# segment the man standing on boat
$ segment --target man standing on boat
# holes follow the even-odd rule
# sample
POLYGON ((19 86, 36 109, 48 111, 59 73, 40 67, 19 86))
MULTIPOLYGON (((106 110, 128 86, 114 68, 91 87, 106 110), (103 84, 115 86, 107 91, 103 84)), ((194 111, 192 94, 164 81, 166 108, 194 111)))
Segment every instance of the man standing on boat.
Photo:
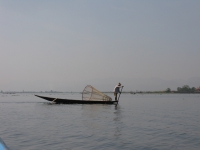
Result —
POLYGON ((119 84, 115 86, 114 91, 115 101, 117 101, 117 96, 119 92, 121 94, 120 88, 125 87, 120 85, 122 84, 120 82, 119 84))

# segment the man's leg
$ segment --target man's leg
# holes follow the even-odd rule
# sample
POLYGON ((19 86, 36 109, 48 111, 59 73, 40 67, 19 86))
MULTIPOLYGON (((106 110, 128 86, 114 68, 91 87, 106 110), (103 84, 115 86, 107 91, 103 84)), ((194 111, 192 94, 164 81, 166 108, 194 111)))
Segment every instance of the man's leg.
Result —
POLYGON ((115 97, 115 101, 117 101, 117 93, 114 93, 115 97))

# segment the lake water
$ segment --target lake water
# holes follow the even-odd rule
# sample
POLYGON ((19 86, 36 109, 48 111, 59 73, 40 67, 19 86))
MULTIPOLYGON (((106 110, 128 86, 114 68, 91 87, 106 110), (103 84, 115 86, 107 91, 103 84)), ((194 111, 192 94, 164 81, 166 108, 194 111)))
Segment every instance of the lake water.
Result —
MULTIPOLYGON (((169 150, 200 150, 200 94, 143 94, 137 94, 133 95, 129 94, 122 94, 118 106, 112 105, 91 105, 69 104, 50 104, 49 102, 34 96, 34 94, 18 93, 20 94, 0 94, 0 136, 11 150, 96 150, 169 150)), ((54 97, 81 99, 81 94, 58 93, 52 94, 44 93, 40 95, 54 97)))

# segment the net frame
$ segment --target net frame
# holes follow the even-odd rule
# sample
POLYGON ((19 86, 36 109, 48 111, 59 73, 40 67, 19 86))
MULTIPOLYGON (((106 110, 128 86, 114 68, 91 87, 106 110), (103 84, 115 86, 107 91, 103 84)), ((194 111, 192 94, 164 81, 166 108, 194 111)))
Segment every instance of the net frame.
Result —
POLYGON ((90 85, 87 85, 84 89, 82 93, 82 100, 93 101, 112 101, 112 98, 101 92, 96 89, 90 85))

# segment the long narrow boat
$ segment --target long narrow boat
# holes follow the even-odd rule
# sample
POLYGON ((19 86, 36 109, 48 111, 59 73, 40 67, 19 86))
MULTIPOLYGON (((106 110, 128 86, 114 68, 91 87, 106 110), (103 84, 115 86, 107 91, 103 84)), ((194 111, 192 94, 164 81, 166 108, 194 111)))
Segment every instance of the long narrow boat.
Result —
POLYGON ((66 99, 57 98, 47 97, 44 96, 34 95, 40 98, 44 99, 48 101, 54 102, 60 104, 117 104, 117 101, 98 101, 84 100, 80 100, 66 99))

